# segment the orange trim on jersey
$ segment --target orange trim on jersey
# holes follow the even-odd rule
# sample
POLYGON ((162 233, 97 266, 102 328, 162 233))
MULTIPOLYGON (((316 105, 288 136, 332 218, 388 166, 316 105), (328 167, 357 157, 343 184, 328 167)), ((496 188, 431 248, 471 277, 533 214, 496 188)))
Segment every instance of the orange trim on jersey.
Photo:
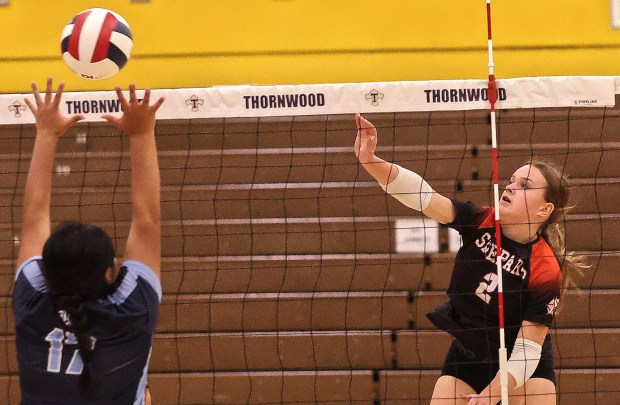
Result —
POLYGON ((482 222, 479 226, 478 229, 489 228, 494 228, 495 224, 494 211, 495 213, 494 207, 488 206, 483 206, 481 214, 486 216, 482 222))
POLYGON ((529 286, 530 288, 542 285, 553 286, 557 288, 559 293, 562 283, 562 276, 560 266, 556 257, 552 249, 542 237, 537 242, 533 244, 530 262, 530 271, 529 286))

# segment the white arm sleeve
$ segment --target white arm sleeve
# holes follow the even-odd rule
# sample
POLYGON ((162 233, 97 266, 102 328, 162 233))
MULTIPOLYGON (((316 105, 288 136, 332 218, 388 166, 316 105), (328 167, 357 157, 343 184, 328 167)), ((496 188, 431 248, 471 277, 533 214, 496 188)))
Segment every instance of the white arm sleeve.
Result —
POLYGON ((541 356, 542 346, 534 341, 522 338, 517 338, 509 360, 506 367, 508 372, 514 377, 517 383, 516 388, 521 387, 532 375, 538 366, 541 356))
POLYGON ((433 190, 429 184, 420 176, 414 172, 394 164, 393 166, 398 168, 399 171, 397 177, 390 183, 386 185, 380 184, 384 191, 385 191, 406 206, 419 211, 426 209, 431 200, 433 190))

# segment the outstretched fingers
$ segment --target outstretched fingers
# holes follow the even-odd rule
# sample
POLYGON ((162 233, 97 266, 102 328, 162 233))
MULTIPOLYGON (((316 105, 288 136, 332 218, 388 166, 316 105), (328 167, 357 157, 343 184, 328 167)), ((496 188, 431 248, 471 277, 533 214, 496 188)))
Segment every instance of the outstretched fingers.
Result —
MULTIPOLYGON (((115 90, 120 105, 121 111, 125 111, 127 108, 127 101, 124 96, 120 87, 116 85, 115 90)), ((120 120, 120 118, 113 116, 109 114, 104 114, 100 117, 109 123, 115 126, 117 126, 117 124, 120 120)))
POLYGON ((37 116, 38 111, 37 107, 34 106, 30 100, 26 98, 24 101, 35 117, 37 116))
POLYGON ((165 98, 164 97, 160 97, 151 107, 151 109, 155 112, 159 109, 165 100, 165 98))
POLYGON ((82 120, 85 118, 83 115, 75 115, 69 118, 69 127, 82 120))
POLYGON ((160 98, 151 105, 151 89, 145 89, 143 97, 139 99, 135 84, 129 84, 129 97, 121 91, 120 87, 115 88, 119 101, 121 109, 123 113, 121 117, 117 117, 107 114, 102 116, 102 118, 118 128, 131 134, 137 134, 150 133, 155 124, 155 114, 164 101, 163 97, 160 98))
POLYGON ((53 95, 52 78, 47 78, 46 89, 44 98, 42 97, 37 85, 34 83, 31 84, 33 96, 35 101, 36 109, 30 100, 26 99, 24 100, 27 105, 34 114, 45 104, 50 104, 54 107, 58 107, 62 98, 62 95, 64 91, 64 82, 60 82, 57 90, 53 95))
POLYGON ((108 114, 105 114, 100 117, 109 123, 115 126, 118 126, 118 123, 120 120, 121 119, 108 114))
POLYGON ((144 94, 144 98, 143 96, 142 104, 149 106, 150 110, 154 113, 158 110, 165 100, 165 98, 164 97, 160 97, 153 105, 150 105, 151 95, 151 88, 146 88, 144 94))
POLYGON ((124 112, 128 106, 128 103, 120 87, 116 86, 118 87, 115 87, 115 91, 119 100, 121 108, 124 112))
POLYGON ((41 107, 42 101, 40 93, 40 92, 37 85, 33 82, 31 85, 32 90, 35 101, 37 108, 41 107))
POLYGON ((156 112, 160 107, 164 101, 164 97, 160 97, 153 105, 150 105, 151 94, 151 90, 152 89, 149 88, 145 89, 144 96, 142 102, 145 105, 149 106, 152 112, 156 112))
POLYGON ((137 102, 136 91, 136 89, 135 84, 130 84, 129 86, 129 90, 130 94, 129 103, 133 103, 137 102))
POLYGON ((52 78, 50 77, 48 77, 46 85, 45 99, 45 103, 49 104, 52 100, 52 91, 53 93, 52 86, 52 78))
POLYGON ((58 107, 60 103, 61 99, 64 89, 64 82, 60 82, 57 90, 53 100, 53 105, 56 107, 58 107))
POLYGON ((150 97, 151 91, 148 87, 147 89, 145 89, 143 98, 142 103, 146 105, 149 105, 150 101, 150 97))
POLYGON ((26 104, 36 118, 37 131, 41 131, 57 137, 63 134, 73 125, 85 117, 82 115, 74 115, 68 116, 61 112, 60 106, 64 90, 64 83, 60 82, 56 90, 53 89, 53 82, 51 77, 47 79, 44 96, 40 91, 36 83, 32 83, 33 99, 24 99, 26 104))

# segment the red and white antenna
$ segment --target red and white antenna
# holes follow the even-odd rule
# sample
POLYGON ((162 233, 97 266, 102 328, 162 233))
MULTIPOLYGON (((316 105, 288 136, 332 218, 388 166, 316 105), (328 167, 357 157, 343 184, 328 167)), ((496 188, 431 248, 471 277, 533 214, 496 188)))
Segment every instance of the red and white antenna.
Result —
POLYGON ((496 260, 498 287, 499 335, 500 339, 499 358, 499 365, 501 392, 501 401, 502 405, 508 405, 508 378, 506 366, 507 366, 507 352, 505 341, 504 306, 502 264, 501 256, 502 252, 499 206, 499 199, 497 137, 495 106, 497 99, 497 89, 494 72, 491 14, 491 0, 486 0, 488 40, 488 99, 490 103, 491 128, 492 136, 493 176, 495 222, 496 260))

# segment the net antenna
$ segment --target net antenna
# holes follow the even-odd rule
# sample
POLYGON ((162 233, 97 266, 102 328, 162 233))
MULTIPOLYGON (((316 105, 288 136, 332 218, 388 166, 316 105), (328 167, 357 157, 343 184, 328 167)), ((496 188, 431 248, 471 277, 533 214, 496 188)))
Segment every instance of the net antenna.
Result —
POLYGON ((499 188, 497 140, 497 130, 496 123, 495 104, 497 100, 497 89, 494 72, 492 33, 491 12, 491 0, 486 0, 488 43, 488 99, 490 103, 490 110, 492 141, 493 177, 494 205, 495 216, 494 221, 495 229, 496 251, 496 262, 498 285, 499 335, 500 339, 499 358, 500 385, 501 387, 501 404, 508 405, 508 378, 506 366, 507 366, 507 352, 505 341, 504 309, 503 290, 501 234, 500 224, 499 201, 499 188))

